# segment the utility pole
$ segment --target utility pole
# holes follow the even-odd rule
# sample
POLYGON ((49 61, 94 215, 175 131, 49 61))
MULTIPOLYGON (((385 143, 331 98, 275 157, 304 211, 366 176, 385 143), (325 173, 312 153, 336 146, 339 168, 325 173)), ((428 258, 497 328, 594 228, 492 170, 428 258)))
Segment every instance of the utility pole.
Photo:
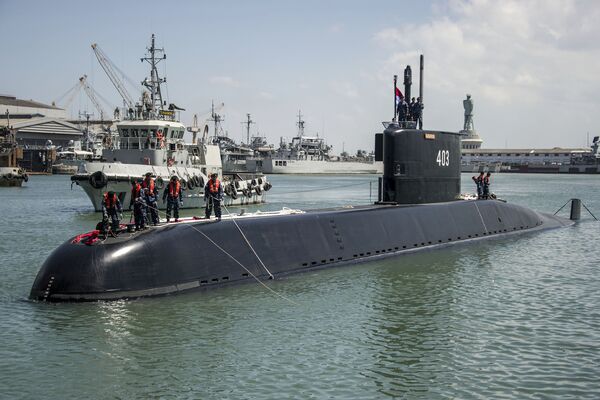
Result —
POLYGON ((250 145, 250 128, 251 124, 255 124, 255 122, 251 120, 251 114, 249 113, 247 113, 247 120, 243 122, 240 122, 244 125, 246 125, 247 140, 246 144, 249 145, 250 145))

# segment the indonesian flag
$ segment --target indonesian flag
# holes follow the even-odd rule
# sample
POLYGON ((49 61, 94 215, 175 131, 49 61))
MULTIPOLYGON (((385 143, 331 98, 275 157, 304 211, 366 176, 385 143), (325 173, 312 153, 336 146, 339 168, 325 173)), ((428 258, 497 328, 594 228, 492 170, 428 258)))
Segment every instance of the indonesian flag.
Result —
POLYGON ((399 88, 396 87, 395 89, 396 101, 396 105, 400 104, 400 103, 403 98, 404 97, 399 88))

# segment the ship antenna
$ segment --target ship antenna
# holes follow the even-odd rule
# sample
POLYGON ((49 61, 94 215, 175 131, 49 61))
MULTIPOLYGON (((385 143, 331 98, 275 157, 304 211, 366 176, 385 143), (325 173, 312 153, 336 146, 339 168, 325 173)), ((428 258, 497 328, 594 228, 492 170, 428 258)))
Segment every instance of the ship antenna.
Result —
POLYGON ((397 75, 395 75, 393 76, 394 80, 394 90, 393 94, 394 102, 394 109, 392 122, 396 122, 398 106, 397 91, 398 91, 397 86, 397 75))
POLYGON ((155 35, 152 33, 151 42, 151 46, 147 49, 149 53, 144 57, 140 58, 142 62, 147 61, 151 67, 151 72, 150 79, 146 78, 141 84, 150 90, 150 101, 151 113, 154 118, 158 118, 159 111, 164 109, 164 104, 160 84, 166 82, 166 78, 160 78, 158 74, 157 64, 161 61, 166 59, 166 55, 163 48, 155 48, 155 35), (157 53, 161 53, 161 55, 157 57, 157 53))
POLYGON ((251 114, 249 113, 247 113, 247 121, 241 122, 244 125, 246 125, 247 141, 248 146, 250 143, 250 128, 251 124, 255 124, 255 122, 251 120, 251 114))
POLYGON ((304 129, 305 121, 303 120, 302 119, 301 111, 299 109, 298 118, 298 124, 297 122, 299 137, 305 136, 304 135, 304 129))

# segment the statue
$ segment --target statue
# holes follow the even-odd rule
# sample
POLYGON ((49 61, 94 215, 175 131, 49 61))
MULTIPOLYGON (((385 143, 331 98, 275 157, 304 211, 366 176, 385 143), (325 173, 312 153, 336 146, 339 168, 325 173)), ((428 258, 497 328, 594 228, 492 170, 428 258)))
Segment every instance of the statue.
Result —
POLYGON ((474 131, 473 116, 473 105, 474 107, 473 101, 470 94, 466 94, 467 98, 463 100, 464 114, 464 128, 462 128, 466 131, 474 131))

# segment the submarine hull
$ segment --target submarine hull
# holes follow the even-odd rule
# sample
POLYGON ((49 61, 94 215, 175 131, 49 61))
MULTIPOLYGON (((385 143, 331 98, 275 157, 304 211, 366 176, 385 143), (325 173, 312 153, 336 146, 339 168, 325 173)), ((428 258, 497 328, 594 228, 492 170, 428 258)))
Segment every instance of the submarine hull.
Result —
POLYGON ((399 255, 407 252, 467 241, 571 225, 571 221, 496 200, 474 201, 458 200, 444 203, 412 205, 382 205, 312 211, 296 214, 244 217, 217 222, 197 221, 160 226, 136 233, 128 233, 91 245, 69 241, 58 247, 47 259, 38 273, 30 294, 31 299, 46 301, 85 301, 133 298, 168 294, 254 280, 253 275, 261 280, 284 275, 369 260, 377 257, 399 255), (262 259, 263 266, 252 250, 262 259))

